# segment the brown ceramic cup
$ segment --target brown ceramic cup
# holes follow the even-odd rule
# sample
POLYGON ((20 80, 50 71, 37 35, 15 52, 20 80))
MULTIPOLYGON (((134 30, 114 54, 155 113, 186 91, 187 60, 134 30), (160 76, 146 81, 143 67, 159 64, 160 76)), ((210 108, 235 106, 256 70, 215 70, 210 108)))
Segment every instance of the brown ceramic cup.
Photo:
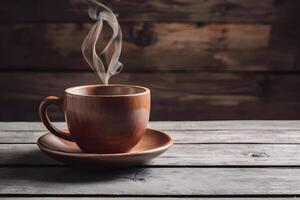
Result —
POLYGON ((88 85, 69 88, 65 90, 64 99, 59 97, 51 96, 47 97, 40 105, 39 114, 42 121, 48 130, 53 134, 64 139, 75 141, 78 146, 85 152, 90 153, 120 153, 128 151, 137 144, 142 137, 145 131, 149 120, 150 110, 150 90, 144 87, 128 85, 88 85), (50 122, 47 112, 48 105, 55 105, 63 110, 68 127, 69 133, 58 129, 50 122))

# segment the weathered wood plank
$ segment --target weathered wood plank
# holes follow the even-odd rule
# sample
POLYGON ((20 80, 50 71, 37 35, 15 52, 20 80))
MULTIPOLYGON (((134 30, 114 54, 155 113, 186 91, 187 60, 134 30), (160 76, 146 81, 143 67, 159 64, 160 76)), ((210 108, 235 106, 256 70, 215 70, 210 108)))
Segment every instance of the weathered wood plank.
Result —
MULTIPOLYGON (((177 166, 295 166, 300 167, 300 144, 254 144, 179 144, 175 144, 171 149, 152 161, 146 164, 148 166, 170 166, 168 167, 177 166)), ((31 166, 40 165, 60 165, 62 164, 51 159, 40 151, 39 150, 36 144, 0 144, 0 166, 11 165, 27 165, 31 166)))
POLYGON ((203 195, 299 195, 300 187, 300 178, 296 175, 300 173, 300 169, 296 168, 150 168, 130 169, 108 173, 102 173, 98 171, 86 170, 82 170, 60 167, 26 168, 16 168, 11 167, 7 168, 0 168, 0 194, 3 195, 41 195, 106 195, 203 195))
MULTIPOLYGON (((228 144, 241 143, 264 144, 272 144, 276 143, 281 144, 287 144, 300 143, 300 130, 295 130, 291 131, 287 130, 261 130, 256 130, 203 130, 191 131, 193 130, 185 131, 173 131, 171 130, 166 132, 171 135, 176 143, 208 143, 208 144, 215 143, 224 143, 228 144)), ((24 134, 24 137, 29 138, 29 137, 24 134)))
MULTIPOLYGON (((188 130, 207 131, 238 131, 256 131, 287 131, 291 130, 296 131, 300 131, 300 120, 231 120, 229 121, 153 121, 149 122, 149 127, 152 128, 167 131, 184 131, 188 130)), ((19 132, 45 132, 46 129, 41 122, 0 122, 0 131, 8 131, 13 133, 14 131, 19 132)), ((55 125, 62 128, 66 126, 64 122, 54 122, 55 125)))
MULTIPOLYGON (((268 48, 271 27, 270 25, 212 24, 200 26, 196 24, 186 23, 125 23, 123 26, 124 40, 121 60, 124 64, 126 71, 165 71, 170 70, 174 71, 179 70, 221 70, 256 71, 275 70, 286 71, 298 69, 298 65, 295 65, 295 49, 281 51, 281 48, 268 48)), ((63 24, 5 24, 0 27, 0 35, 3 39, 0 48, 2 49, 0 70, 5 70, 22 69, 29 70, 77 70, 88 71, 90 69, 84 60, 81 51, 82 41, 87 34, 90 28, 90 24, 83 24, 65 23, 63 24)))
MULTIPOLYGON (((265 130, 261 129, 251 130, 232 130, 218 130, 218 128, 215 130, 206 129, 206 131, 204 126, 203 130, 170 130, 166 129, 165 132, 171 135, 175 143, 179 143, 183 144, 185 143, 194 144, 203 143, 207 144, 216 143, 222 143, 231 144, 240 143, 263 144, 270 144, 274 143, 281 144, 291 144, 300 143, 300 130, 271 130, 269 129, 265 130)), ((34 123, 33 126, 25 125, 24 129, 33 129, 35 130, 8 130, 4 131, 0 130, 0 143, 6 144, 23 143, 35 143, 39 137, 48 131, 41 125, 36 126, 34 123)), ((158 126, 153 122, 148 125, 162 131, 161 126, 158 126)), ((187 122, 187 129, 196 127, 188 126, 187 122)), ((65 128, 65 125, 61 125, 57 127, 65 128)), ((8 129, 17 129, 9 127, 8 129)), ((176 129, 176 123, 174 128, 172 129, 176 129)), ((20 125, 21 129, 23 127, 20 125)))
MULTIPOLYGON (((181 73, 122 73, 114 77, 111 82, 142 85, 150 88, 152 92, 152 120, 199 120, 204 119, 208 120, 213 119, 299 119, 300 107, 300 94, 297 87, 300 83, 299 75, 292 73, 279 76, 277 74, 255 73, 235 73, 231 72, 221 73, 181 73)), ((39 104, 46 96, 53 95, 62 95, 64 89, 71 86, 96 83, 100 83, 95 74, 91 73, 51 73, 29 72, 4 72, 0 74, 0 89, 7 92, 0 100, 1 109, 0 120, 10 121, 17 120, 38 120, 37 109, 39 104)), ((62 120, 61 113, 55 112, 54 118, 62 120)))
MULTIPOLYGON (((114 11, 118 14, 121 21, 186 21, 209 22, 234 22, 238 23, 243 22, 267 23, 271 22, 286 21, 285 17, 294 6, 296 2, 291 0, 282 1, 268 0, 261 1, 254 3, 250 0, 242 0, 244 1, 234 0, 229 1, 213 0, 208 1, 202 0, 167 1, 157 0, 139 0, 141 1, 130 0, 114 1, 104 0, 103 2, 110 5, 114 11)), ((89 20, 87 13, 87 7, 91 4, 83 0, 70 0, 62 2, 58 0, 45 0, 41 1, 29 0, 23 1, 13 0, 9 0, 0 8, 1 22, 13 22, 17 21, 28 22, 61 22, 72 21, 80 22, 89 20)))

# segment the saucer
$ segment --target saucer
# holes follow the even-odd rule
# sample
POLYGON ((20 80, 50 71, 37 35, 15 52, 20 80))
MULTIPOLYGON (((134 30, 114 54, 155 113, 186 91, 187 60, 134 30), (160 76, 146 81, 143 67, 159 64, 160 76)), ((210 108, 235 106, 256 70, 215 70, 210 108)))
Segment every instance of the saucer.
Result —
POLYGON ((150 129, 146 129, 146 132, 142 138, 137 145, 132 148, 129 152, 124 153, 102 154, 97 154, 85 153, 79 148, 75 142, 73 142, 59 138, 50 133, 47 133, 38 139, 37 144, 41 151, 45 153, 49 156, 61 162, 65 163, 69 165, 74 165, 82 167, 89 167, 112 168, 120 168, 138 165, 142 164, 158 156, 170 148, 173 143, 172 138, 168 135, 162 132, 156 130, 150 129))

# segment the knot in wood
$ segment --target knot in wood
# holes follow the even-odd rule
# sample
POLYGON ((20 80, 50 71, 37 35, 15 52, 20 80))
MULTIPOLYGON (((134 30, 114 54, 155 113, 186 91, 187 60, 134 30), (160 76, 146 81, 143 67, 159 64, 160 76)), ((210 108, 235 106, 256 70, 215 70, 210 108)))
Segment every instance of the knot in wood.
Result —
POLYGON ((260 152, 256 152, 254 153, 250 153, 249 156, 252 157, 256 158, 265 157, 271 157, 269 155, 263 152, 262 153, 260 152))
POLYGON ((130 34, 131 39, 137 46, 144 47, 149 46, 156 42, 156 36, 153 30, 153 24, 149 22, 143 22, 145 23, 135 24, 135 25, 131 27, 130 34))

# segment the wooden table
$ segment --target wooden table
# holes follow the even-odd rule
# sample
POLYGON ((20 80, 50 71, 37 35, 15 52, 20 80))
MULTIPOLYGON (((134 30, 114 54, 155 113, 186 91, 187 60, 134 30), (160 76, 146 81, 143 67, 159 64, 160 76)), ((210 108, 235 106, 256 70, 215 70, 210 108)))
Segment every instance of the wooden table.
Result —
MULTIPOLYGON (((276 196, 284 198, 288 198, 300 195, 300 121, 212 121, 208 122, 153 122, 148 126, 167 132, 174 138, 175 144, 170 150, 151 162, 143 166, 103 173, 99 170, 81 170, 68 167, 44 155, 35 144, 38 137, 45 133, 45 129, 41 123, 13 122, 0 122, 0 197, 30 197, 34 196, 43 197, 96 197, 100 199, 109 197, 118 199, 124 197, 128 199, 137 199, 134 197, 152 197, 147 199, 166 197, 172 198, 187 197, 185 198, 200 197, 245 198, 250 196, 255 198, 272 197, 276 196)), ((65 126, 60 122, 58 126, 65 126)))

